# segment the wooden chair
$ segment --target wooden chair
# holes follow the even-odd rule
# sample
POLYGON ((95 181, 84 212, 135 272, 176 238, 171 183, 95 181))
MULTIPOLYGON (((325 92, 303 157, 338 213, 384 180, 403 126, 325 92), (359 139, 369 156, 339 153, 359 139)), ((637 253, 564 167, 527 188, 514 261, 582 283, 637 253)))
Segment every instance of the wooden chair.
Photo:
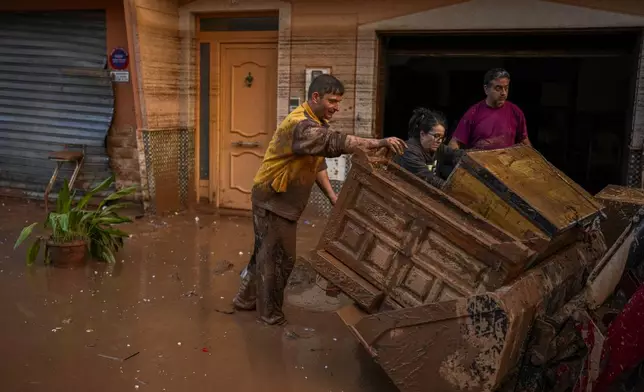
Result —
POLYGON ((53 152, 49 154, 49 159, 57 163, 44 195, 45 207, 46 214, 48 211, 48 197, 50 192, 54 185, 59 172, 63 164, 68 163, 75 163, 75 168, 68 184, 70 192, 84 162, 85 152, 85 145, 67 144, 69 145, 65 145, 66 150, 53 152), (77 146, 81 147, 81 151, 71 151, 66 149, 70 146, 77 146))

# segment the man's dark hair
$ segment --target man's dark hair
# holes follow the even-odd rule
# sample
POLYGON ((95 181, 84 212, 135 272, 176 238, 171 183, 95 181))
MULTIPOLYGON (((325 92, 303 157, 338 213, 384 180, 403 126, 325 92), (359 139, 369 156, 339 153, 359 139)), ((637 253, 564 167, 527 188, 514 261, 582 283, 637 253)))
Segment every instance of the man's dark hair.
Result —
POLYGON ((323 96, 327 94, 343 95, 345 91, 343 83, 335 77, 331 75, 327 74, 323 74, 316 77, 311 83, 308 90, 308 94, 307 99, 311 99, 314 92, 316 92, 323 96))
POLYGON ((445 128, 447 128, 447 122, 445 116, 440 112, 424 108, 418 108, 413 111, 412 117, 409 122, 408 133, 409 138, 420 139, 420 133, 421 131, 425 133, 431 131, 434 126, 441 125, 445 128))
POLYGON ((485 86, 489 86, 492 81, 496 79, 503 78, 505 78, 510 79, 510 75, 509 72, 504 69, 500 68, 495 68, 486 72, 485 76, 484 77, 484 84, 485 86))

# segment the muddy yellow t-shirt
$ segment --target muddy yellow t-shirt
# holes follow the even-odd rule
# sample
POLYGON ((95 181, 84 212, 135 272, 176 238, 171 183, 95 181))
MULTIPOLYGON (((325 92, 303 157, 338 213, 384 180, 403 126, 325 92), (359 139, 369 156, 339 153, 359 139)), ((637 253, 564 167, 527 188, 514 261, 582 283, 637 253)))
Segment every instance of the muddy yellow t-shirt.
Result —
POLYGON ((279 126, 272 138, 266 151, 261 165, 254 179, 254 185, 252 193, 252 200, 253 204, 290 220, 297 220, 306 206, 318 172, 327 168, 324 157, 336 157, 344 153, 346 135, 330 129, 328 123, 317 118, 308 105, 304 103, 288 115, 279 126))

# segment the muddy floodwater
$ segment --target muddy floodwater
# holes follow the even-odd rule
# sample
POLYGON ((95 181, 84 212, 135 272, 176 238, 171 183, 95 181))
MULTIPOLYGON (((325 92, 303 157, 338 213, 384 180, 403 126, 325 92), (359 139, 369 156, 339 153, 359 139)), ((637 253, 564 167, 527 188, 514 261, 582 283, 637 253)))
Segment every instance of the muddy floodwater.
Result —
MULTIPOLYGON (((43 219, 44 211, 39 203, 0 198, 0 313, 2 329, 0 336, 0 391, 201 391, 356 392, 361 391, 392 392, 396 390, 387 377, 359 346, 349 331, 334 312, 347 298, 326 298, 309 270, 297 267, 287 293, 286 313, 290 323, 285 327, 266 327, 256 322, 255 312, 230 314, 230 303, 239 282, 239 273, 248 261, 253 236, 251 218, 237 218, 195 213, 138 219, 126 229, 133 234, 114 264, 89 262, 84 269, 66 270, 43 266, 41 258, 33 268, 24 265, 25 248, 11 249, 23 225, 43 219)), ((315 246, 325 222, 319 219, 301 220, 298 235, 298 252, 304 252, 315 246)))

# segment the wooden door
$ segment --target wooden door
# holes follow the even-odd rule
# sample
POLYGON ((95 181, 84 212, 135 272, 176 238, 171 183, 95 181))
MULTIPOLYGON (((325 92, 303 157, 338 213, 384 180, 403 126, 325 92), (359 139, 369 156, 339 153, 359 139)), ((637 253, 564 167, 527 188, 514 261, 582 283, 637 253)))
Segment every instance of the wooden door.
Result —
POLYGON ((250 196, 254 177, 259 167, 276 126, 277 70, 277 44, 221 44, 221 105, 219 177, 219 207, 223 208, 251 210, 250 196))

